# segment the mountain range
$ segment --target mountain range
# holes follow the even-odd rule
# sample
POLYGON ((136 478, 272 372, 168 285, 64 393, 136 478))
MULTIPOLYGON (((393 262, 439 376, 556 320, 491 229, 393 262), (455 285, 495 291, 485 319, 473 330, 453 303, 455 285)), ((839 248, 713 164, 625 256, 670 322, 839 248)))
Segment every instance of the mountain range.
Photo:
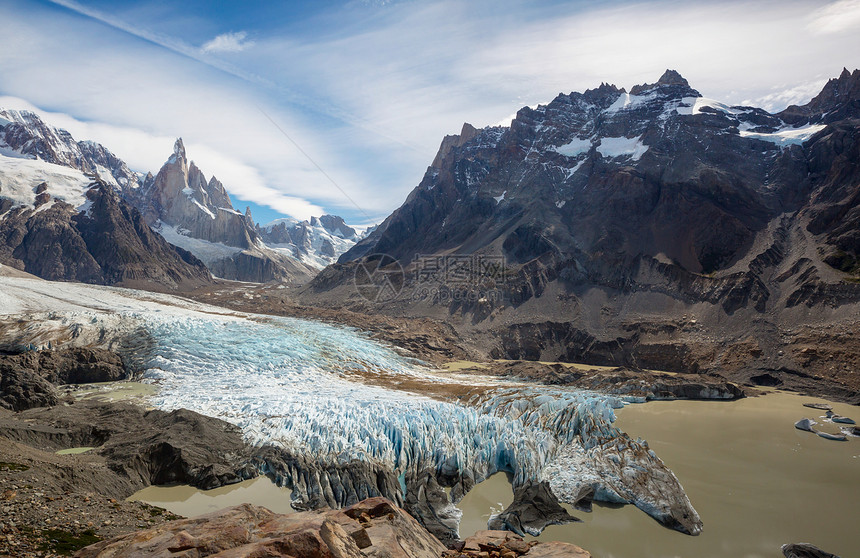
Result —
POLYGON ((35 112, 0 109, 0 263, 46 278, 154 288, 189 289, 211 281, 209 273, 219 278, 255 282, 306 282, 320 269, 351 247, 361 236, 340 218, 326 215, 309 221, 288 220, 262 227, 254 222, 249 209, 244 214, 234 209, 225 187, 213 176, 208 181, 201 170, 187 157, 182 139, 176 141, 172 155, 155 175, 132 172, 128 165, 102 145, 91 141, 77 141, 66 131, 46 124, 35 112), (107 207, 94 202, 104 197, 111 200, 107 207))
POLYGON ((772 114, 760 108, 728 105, 702 96, 678 73, 669 69, 655 82, 626 90, 607 83, 581 93, 562 94, 546 105, 521 109, 509 127, 476 128, 466 123, 459 134, 445 137, 419 185, 380 226, 321 273, 302 292, 307 304, 338 305, 390 314, 438 317, 454 325, 465 339, 478 339, 492 357, 647 367, 673 371, 722 371, 754 384, 813 383, 816 377, 839 378, 847 367, 860 366, 860 71, 842 71, 811 102, 772 114), (376 281, 398 291, 372 300, 353 284, 376 281))

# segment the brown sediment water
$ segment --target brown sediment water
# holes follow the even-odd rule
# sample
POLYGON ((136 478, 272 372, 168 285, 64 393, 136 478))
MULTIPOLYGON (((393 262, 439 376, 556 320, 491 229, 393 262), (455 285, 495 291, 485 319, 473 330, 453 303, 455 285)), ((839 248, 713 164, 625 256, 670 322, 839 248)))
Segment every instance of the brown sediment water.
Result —
POLYGON ((256 478, 210 490, 203 490, 187 485, 163 486, 151 486, 141 490, 129 497, 127 501, 142 501, 185 517, 193 517, 216 511, 223 508, 248 503, 263 506, 274 512, 283 514, 296 512, 290 506, 290 490, 278 486, 267 477, 256 478))
POLYGON ((75 448, 70 448, 59 450, 54 453, 57 455, 76 455, 85 453, 97 448, 93 447, 73 447, 75 448))
MULTIPOLYGON (((633 437, 642 436, 678 477, 705 524, 703 533, 695 538, 665 528, 633 506, 613 507, 595 505, 592 514, 568 510, 585 522, 546 528, 540 540, 560 540, 578 544, 598 558, 661 558, 665 557, 724 558, 780 557, 780 545, 791 542, 808 542, 844 558, 860 553, 860 530, 856 529, 860 505, 860 438, 849 437, 847 442, 831 441, 794 428, 794 423, 805 416, 818 422, 815 428, 832 433, 840 432, 837 424, 823 422, 824 411, 803 407, 804 402, 826 402, 820 399, 773 391, 765 396, 729 402, 709 401, 650 402, 617 410, 619 428, 633 437)), ((504 476, 497 475, 475 487, 459 504, 464 513, 460 536, 485 528, 490 510, 512 500, 511 489, 504 476)), ((860 420, 860 408, 845 404, 831 403, 836 413, 860 420)))
POLYGON ((147 398, 157 393, 159 387, 155 384, 130 381, 115 381, 109 382, 69 385, 60 386, 61 393, 70 395, 79 400, 112 401, 125 401, 139 403, 145 403, 147 398))

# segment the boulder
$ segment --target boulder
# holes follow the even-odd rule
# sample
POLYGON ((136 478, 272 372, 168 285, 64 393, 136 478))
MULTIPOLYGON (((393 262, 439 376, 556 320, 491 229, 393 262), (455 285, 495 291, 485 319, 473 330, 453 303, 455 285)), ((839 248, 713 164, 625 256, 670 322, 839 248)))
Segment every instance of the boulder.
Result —
POLYGON ((549 542, 547 543, 542 543, 531 548, 525 556, 529 558, 591 558, 591 554, 587 551, 578 546, 569 543, 557 542, 549 542))
POLYGON ((822 403, 816 403, 803 403, 803 406, 810 408, 827 411, 832 411, 832 406, 828 404, 822 403))
POLYGON ((834 434, 818 431, 817 434, 819 436, 826 439, 836 441, 847 441, 847 437, 843 434, 834 434))
POLYGON ((267 557, 322 558, 439 558, 446 548, 404 511, 383 498, 372 498, 345 510, 312 511, 283 515, 274 513, 262 507, 244 504, 195 518, 175 521, 94 544, 81 550, 75 555, 79 558, 117 558, 143 556, 181 556, 235 558, 267 557))
POLYGON ((20 411, 36 407, 52 406, 59 402, 53 385, 42 377, 30 370, 11 365, 0 357, 0 408, 16 411, 20 411))

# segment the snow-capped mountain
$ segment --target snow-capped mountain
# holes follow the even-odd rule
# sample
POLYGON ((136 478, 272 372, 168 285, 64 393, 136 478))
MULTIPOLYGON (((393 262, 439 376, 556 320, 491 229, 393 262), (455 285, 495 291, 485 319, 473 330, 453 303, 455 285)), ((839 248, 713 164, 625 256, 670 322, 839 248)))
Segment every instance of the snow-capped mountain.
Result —
POLYGON ((201 170, 187 158, 182 138, 176 140, 173 153, 155 176, 148 174, 139 188, 130 195, 131 200, 143 214, 150 226, 170 242, 187 250, 203 261, 216 276, 228 279, 256 282, 279 280, 304 282, 313 275, 313 270, 291 256, 268 248, 260 239, 249 216, 235 210, 224 187, 214 176, 208 181, 201 170))
POLYGON ((334 262, 363 238, 363 234, 345 223, 341 217, 330 215, 324 215, 320 217, 312 217, 310 221, 301 221, 289 218, 279 219, 265 225, 257 225, 257 232, 266 244, 273 249, 291 254, 306 264, 316 269, 321 269, 334 262))
POLYGON ((156 175, 132 172, 128 165, 100 144, 90 141, 77 141, 66 131, 46 124, 37 114, 27 111, 0 110, 0 172, 4 176, 0 185, 0 209, 23 205, 41 205, 48 199, 64 201, 79 211, 85 211, 92 203, 86 199, 86 193, 95 176, 140 211, 148 224, 170 243, 190 252, 202 261, 217 277, 256 282, 282 280, 303 282, 354 245, 359 238, 339 217, 325 216, 311 223, 290 225, 295 243, 286 235, 269 248, 261 237, 266 229, 257 229, 249 210, 244 214, 234 209, 226 189, 214 176, 207 180, 203 172, 187 157, 182 139, 176 141, 173 153, 156 175))
POLYGON ((627 90, 605 84, 581 93, 562 94, 546 105, 521 109, 509 127, 474 128, 466 123, 459 135, 446 137, 419 185, 381 225, 314 280, 305 291, 307 303, 365 303, 352 285, 357 268, 369 254, 390 254, 407 270, 402 293, 376 309, 422 316, 461 316, 470 336, 475 330, 491 333, 495 356, 642 366, 690 372, 728 362, 736 370, 799 370, 818 365, 804 356, 790 357, 785 337, 773 335, 781 323, 805 324, 810 319, 801 308, 815 308, 815 320, 839 320, 860 306, 860 73, 845 71, 808 104, 773 114, 756 107, 734 106, 705 98, 675 71, 666 71, 658 81, 627 90), (692 314, 711 337, 680 327, 692 314), (482 257, 502 259, 500 265, 480 268, 482 257), (449 254, 458 257, 453 275, 446 267, 449 254), (421 267, 432 259, 433 270, 421 267))
POLYGON ((103 164, 119 161, 100 146, 76 142, 66 133, 44 126, 35 115, 4 111, 5 119, 0 121, 0 136, 4 142, 0 159, 0 263, 46 278, 129 286, 153 289, 186 289, 209 283, 210 275, 204 265, 190 254, 173 246, 149 229, 138 212, 119 196, 116 189, 117 177, 132 179, 123 163, 114 165, 115 175, 103 164), (29 133, 35 125, 46 134, 44 138, 29 133), (49 162, 36 156, 63 163, 49 162))
POLYGON ((29 111, 8 110, 0 109, 0 154, 35 159, 75 169, 88 173, 96 172, 102 180, 115 187, 124 194, 137 188, 140 177, 129 169, 128 165, 100 144, 90 141, 75 141, 66 130, 56 128, 47 124, 37 115, 29 111))

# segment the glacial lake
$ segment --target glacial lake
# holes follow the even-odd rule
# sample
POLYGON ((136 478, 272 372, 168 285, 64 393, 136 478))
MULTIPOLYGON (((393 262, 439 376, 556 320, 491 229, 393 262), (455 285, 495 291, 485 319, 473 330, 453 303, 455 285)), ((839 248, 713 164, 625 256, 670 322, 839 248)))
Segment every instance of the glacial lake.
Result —
MULTIPOLYGON (((730 402, 692 401, 653 402, 630 405, 617 412, 617 425, 632 437, 641 436, 676 474, 704 523, 704 532, 695 538, 665 528, 633 506, 614 507, 595 505, 591 514, 568 509, 584 522, 548 527, 539 539, 568 541, 589 550, 596 558, 772 558, 781 557, 780 545, 791 542, 808 542, 844 558, 858 555, 860 548, 860 530, 857 522, 860 510, 860 438, 850 438, 845 442, 831 441, 794 428, 794 423, 803 417, 814 418, 819 424, 814 427, 833 434, 839 431, 837 425, 823 422, 824 411, 803 407, 804 402, 826 402, 820 399, 773 391, 767 395, 730 402)), ((504 475, 496 475, 472 490, 461 503, 464 514, 460 536, 482 528, 491 510, 510 503, 513 497, 504 475)), ((860 407, 829 402, 837 413, 860 420, 860 407)))
MULTIPOLYGON (((778 558, 782 543, 809 542, 845 558, 857 555, 860 544, 857 516, 860 505, 860 437, 837 443, 794 428, 794 422, 806 416, 819 422, 816 428, 835 433, 839 428, 820 419, 824 412, 801 406, 805 402, 826 402, 820 399, 773 391, 767 395, 730 402, 677 401, 634 404, 617 411, 619 427, 631 435, 643 437, 677 475, 704 522, 704 532, 695 538, 664 528, 636 507, 596 505, 590 514, 568 509, 584 522, 548 527, 539 539, 573 542, 590 551, 597 558, 778 558)), ((150 487, 132 497, 164 508, 189 517, 247 501, 284 513, 288 510, 289 491, 277 487, 267 479, 257 479, 207 492, 188 487, 150 487)), ((507 476, 499 472, 474 488, 459 504, 464 513, 459 534, 464 537, 486 527, 488 516, 509 505, 513 497, 507 476)), ((835 412, 858 420, 860 408, 832 402, 835 412)))

